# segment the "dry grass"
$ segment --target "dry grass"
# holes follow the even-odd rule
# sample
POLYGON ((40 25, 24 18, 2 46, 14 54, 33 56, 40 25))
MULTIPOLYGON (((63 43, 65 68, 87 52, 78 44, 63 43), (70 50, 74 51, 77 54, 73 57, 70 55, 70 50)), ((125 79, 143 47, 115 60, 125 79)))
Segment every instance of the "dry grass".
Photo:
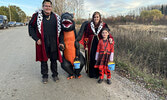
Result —
POLYGON ((161 27, 157 26, 150 26, 138 25, 134 26, 124 25, 120 25, 122 26, 118 26, 115 28, 110 28, 112 29, 112 33, 114 37, 116 43, 115 48, 116 50, 115 55, 118 56, 122 57, 135 65, 140 66, 141 69, 144 69, 146 66, 150 71, 150 73, 159 74, 160 74, 163 76, 167 77, 167 41, 166 41, 161 38, 167 37, 167 27, 165 26, 161 27), (160 31, 158 30, 161 29, 160 31))
POLYGON ((119 67, 118 69, 121 73, 125 73, 127 78, 129 77, 130 78, 137 81, 145 84, 144 86, 150 90, 157 90, 158 94, 163 96, 167 94, 167 92, 165 92, 167 89, 166 81, 164 81, 167 77, 167 40, 163 40, 162 38, 167 37, 167 26, 162 26, 142 25, 121 25, 117 26, 111 26, 110 28, 115 40, 115 58, 116 62, 119 67))

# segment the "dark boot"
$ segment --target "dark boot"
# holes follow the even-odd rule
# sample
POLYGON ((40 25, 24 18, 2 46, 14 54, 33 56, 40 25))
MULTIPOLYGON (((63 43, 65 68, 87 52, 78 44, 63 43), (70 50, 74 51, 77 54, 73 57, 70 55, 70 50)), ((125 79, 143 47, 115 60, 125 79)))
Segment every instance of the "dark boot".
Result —
POLYGON ((110 79, 107 79, 107 84, 111 85, 110 84, 112 83, 110 79))
POLYGON ((98 82, 100 85, 103 81, 103 79, 99 79, 98 82))
POLYGON ((43 78, 42 80, 43 84, 47 84, 48 82, 48 78, 43 78))
POLYGON ((60 81, 59 80, 58 76, 54 76, 56 77, 53 77, 53 81, 56 82, 60 81))

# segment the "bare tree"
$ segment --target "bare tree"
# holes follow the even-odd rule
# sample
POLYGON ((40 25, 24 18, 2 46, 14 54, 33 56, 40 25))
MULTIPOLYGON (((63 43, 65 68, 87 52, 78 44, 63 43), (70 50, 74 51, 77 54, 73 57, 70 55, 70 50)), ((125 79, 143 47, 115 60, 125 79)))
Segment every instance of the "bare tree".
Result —
POLYGON ((80 18, 82 15, 83 10, 84 0, 52 0, 53 4, 54 8, 53 6, 55 12, 60 15, 65 12, 67 12, 75 14, 76 19, 77 18, 80 18))
POLYGON ((82 17, 81 16, 83 15, 83 12, 84 0, 74 0, 75 2, 75 10, 76 16, 78 19, 82 17))

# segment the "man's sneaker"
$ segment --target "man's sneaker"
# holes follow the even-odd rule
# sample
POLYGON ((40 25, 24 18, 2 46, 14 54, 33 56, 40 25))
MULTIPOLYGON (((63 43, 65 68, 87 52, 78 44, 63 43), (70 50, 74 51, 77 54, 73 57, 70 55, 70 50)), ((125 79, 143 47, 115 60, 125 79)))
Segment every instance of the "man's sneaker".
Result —
POLYGON ((99 84, 102 83, 103 79, 99 79, 98 82, 99 84))
POLYGON ((54 76, 56 77, 53 77, 53 81, 57 82, 59 80, 58 76, 54 76))
POLYGON ((42 81, 45 85, 46 84, 48 83, 48 78, 43 78, 42 81))
POLYGON ((110 84, 112 83, 110 79, 107 79, 107 84, 111 85, 110 84))

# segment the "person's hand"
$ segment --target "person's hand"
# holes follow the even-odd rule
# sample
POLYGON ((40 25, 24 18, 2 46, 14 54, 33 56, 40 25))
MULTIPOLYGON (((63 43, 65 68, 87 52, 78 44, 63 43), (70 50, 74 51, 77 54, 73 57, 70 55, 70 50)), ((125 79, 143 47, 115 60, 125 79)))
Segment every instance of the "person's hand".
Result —
POLYGON ((38 45, 41 45, 41 40, 40 38, 37 42, 38 45))
POLYGON ((114 43, 113 42, 112 38, 109 38, 109 39, 110 44, 114 43))
POLYGON ((75 61, 79 61, 79 59, 77 55, 74 60, 75 61))
POLYGON ((113 63, 113 61, 109 61, 108 63, 113 63))
POLYGON ((85 48, 86 52, 88 49, 89 48, 85 48))
POLYGON ((59 44, 59 46, 60 50, 64 50, 65 49, 64 44, 59 44))

